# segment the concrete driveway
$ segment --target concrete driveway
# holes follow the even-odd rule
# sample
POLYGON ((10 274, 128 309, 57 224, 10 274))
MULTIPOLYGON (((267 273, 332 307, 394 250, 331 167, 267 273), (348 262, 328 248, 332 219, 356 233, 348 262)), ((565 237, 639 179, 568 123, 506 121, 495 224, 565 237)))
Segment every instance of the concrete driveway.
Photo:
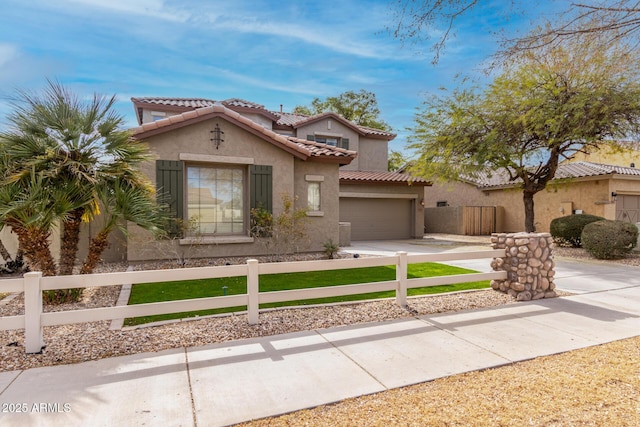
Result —
MULTIPOLYGON (((558 289, 578 294, 626 288, 640 286, 640 268, 602 261, 590 260, 580 260, 556 257, 556 277, 555 282, 558 289)), ((427 236, 423 239, 372 241, 354 241, 350 246, 342 248, 343 252, 368 255, 393 255, 401 250, 411 254, 424 254, 448 252, 458 252, 484 250, 490 249, 490 238, 486 236, 427 236)), ((492 271, 490 264, 491 259, 479 259, 450 262, 448 264, 483 272, 492 271)))

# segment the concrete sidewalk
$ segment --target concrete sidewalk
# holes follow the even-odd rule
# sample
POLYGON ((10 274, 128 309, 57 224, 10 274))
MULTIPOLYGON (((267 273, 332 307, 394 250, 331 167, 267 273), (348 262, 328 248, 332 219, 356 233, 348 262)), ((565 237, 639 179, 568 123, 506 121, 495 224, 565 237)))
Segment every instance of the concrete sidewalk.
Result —
POLYGON ((640 335, 640 285, 636 278, 640 269, 620 266, 610 270, 605 264, 578 264, 567 267, 559 266, 557 284, 584 289, 576 296, 506 305, 494 308, 416 317, 398 320, 311 331, 107 359, 77 364, 0 373, 0 426, 117 426, 123 425, 202 426, 220 426, 279 414, 479 369, 483 369, 640 335))

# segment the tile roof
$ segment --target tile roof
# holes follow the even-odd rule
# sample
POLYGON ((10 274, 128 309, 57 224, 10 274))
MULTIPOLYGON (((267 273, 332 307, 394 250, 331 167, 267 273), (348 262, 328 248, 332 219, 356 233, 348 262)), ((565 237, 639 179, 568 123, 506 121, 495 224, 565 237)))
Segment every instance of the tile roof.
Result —
POLYGON ((358 156, 356 151, 348 150, 341 148, 311 141, 290 136, 285 138, 302 148, 309 151, 311 157, 350 157, 354 158, 358 156))
MULTIPOLYGON (((554 179, 564 179, 592 177, 611 175, 637 176, 640 177, 640 169, 582 161, 577 162, 565 163, 558 166, 554 179)), ((508 174, 504 171, 494 171, 490 174, 479 174, 475 176, 466 176, 464 180, 477 186, 486 189, 494 187, 500 187, 517 185, 520 181, 519 179, 515 181, 510 181, 508 174)))
POLYGON ((277 124, 282 125, 289 126, 293 126, 297 123, 307 118, 309 116, 297 114, 282 112, 272 112, 278 117, 277 124))
POLYGON ((162 106, 194 109, 213 106, 221 104, 232 109, 236 108, 254 110, 273 117, 278 125, 290 126, 294 128, 306 123, 321 119, 327 116, 333 116, 342 121, 346 124, 355 128, 363 135, 393 139, 396 135, 390 132, 358 125, 342 117, 335 113, 329 112, 311 116, 267 110, 264 105, 237 98, 233 98, 221 101, 217 101, 203 98, 173 98, 151 97, 135 97, 131 99, 134 104, 152 104, 162 106))
POLYGON ((300 139, 281 135, 270 130, 232 110, 221 104, 214 105, 189 111, 152 122, 145 123, 131 130, 134 137, 142 139, 180 127, 184 126, 195 120, 203 120, 209 117, 224 116, 228 120, 238 123, 254 133, 304 160, 311 158, 334 161, 343 164, 348 164, 357 156, 356 152, 300 139))
POLYGON ((144 97, 140 97, 138 98, 131 98, 132 102, 137 103, 143 103, 159 105, 166 106, 172 106, 184 108, 191 108, 193 109, 211 106, 217 103, 212 100, 201 98, 166 98, 144 97))
POLYGON ((339 173, 339 177, 340 183, 345 184, 351 183, 356 184, 382 183, 395 184, 404 184, 411 185, 430 186, 432 183, 422 178, 414 177, 406 173, 377 171, 346 171, 341 170, 339 173))

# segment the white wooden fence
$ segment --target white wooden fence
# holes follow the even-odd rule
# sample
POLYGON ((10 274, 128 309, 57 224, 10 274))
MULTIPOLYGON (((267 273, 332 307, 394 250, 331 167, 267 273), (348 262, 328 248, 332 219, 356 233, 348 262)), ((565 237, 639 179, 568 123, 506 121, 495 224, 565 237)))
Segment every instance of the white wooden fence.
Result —
POLYGON ((24 292, 25 315, 0 317, 0 330, 25 329, 25 347, 27 353, 38 353, 44 345, 43 327, 50 326, 192 311, 243 306, 247 306, 249 324, 259 323, 259 304, 359 294, 396 290, 396 303, 405 307, 408 288, 434 286, 506 278, 505 271, 407 279, 407 267, 409 263, 435 262, 504 257, 504 249, 493 250, 417 255, 409 255, 405 252, 398 252, 395 256, 281 263, 260 263, 256 260, 249 260, 244 265, 222 266, 166 270, 139 271, 85 275, 43 277, 41 272, 25 273, 24 278, 0 280, 0 293, 24 292), (42 291, 61 289, 119 285, 130 283, 146 283, 227 277, 247 276, 247 293, 235 295, 90 309, 43 313, 42 291), (268 292, 259 293, 259 276, 267 274, 302 272, 396 265, 396 280, 337 286, 268 292))

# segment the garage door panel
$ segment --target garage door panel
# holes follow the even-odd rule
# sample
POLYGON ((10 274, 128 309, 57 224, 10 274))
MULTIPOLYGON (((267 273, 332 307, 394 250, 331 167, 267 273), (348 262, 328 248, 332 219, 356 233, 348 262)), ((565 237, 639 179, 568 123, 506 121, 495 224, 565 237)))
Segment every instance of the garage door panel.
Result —
POLYGON ((404 239, 412 237, 412 201, 407 199, 376 199, 354 198, 340 198, 340 221, 351 223, 351 240, 375 240, 404 239))

